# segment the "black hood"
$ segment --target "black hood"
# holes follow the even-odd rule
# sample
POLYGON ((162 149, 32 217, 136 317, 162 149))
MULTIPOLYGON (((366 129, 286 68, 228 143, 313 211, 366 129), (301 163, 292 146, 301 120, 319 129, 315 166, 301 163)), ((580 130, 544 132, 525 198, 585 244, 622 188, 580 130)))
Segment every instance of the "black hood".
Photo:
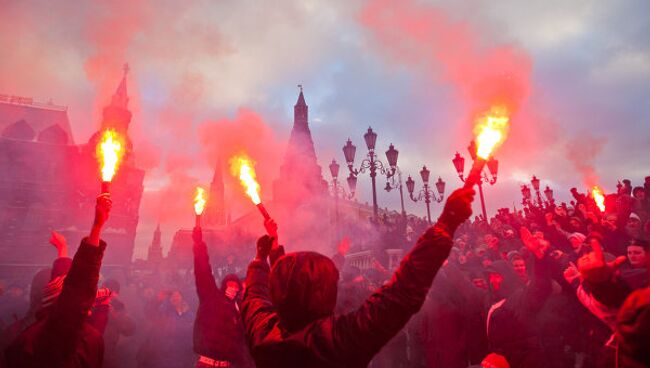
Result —
POLYGON ((332 314, 336 303, 339 272, 330 258, 315 252, 296 252, 287 254, 276 261, 272 270, 269 282, 272 301, 277 310, 283 326, 287 331, 297 331, 313 321, 332 314))

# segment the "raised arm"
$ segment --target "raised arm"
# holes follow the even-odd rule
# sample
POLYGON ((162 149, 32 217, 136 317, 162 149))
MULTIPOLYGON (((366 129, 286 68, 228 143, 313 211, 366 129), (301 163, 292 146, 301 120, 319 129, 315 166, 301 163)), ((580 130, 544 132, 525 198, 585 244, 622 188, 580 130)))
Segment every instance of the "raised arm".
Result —
POLYGON ((94 222, 89 236, 83 239, 74 257, 69 271, 63 283, 62 292, 54 304, 50 315, 46 323, 45 330, 47 334, 51 334, 56 337, 53 341, 57 341, 61 344, 67 344, 71 346, 61 346, 63 353, 76 343, 76 335, 81 329, 95 300, 100 267, 106 243, 100 240, 100 234, 103 227, 108 218, 112 203, 110 199, 110 194, 105 193, 98 196, 96 206, 94 222))
POLYGON ((218 289, 212 270, 210 266, 206 243, 202 240, 202 231, 200 227, 194 227, 193 233, 194 272, 196 288, 200 303, 205 301, 205 300, 218 294, 218 289))
POLYGON ((471 215, 471 204, 474 194, 473 189, 461 189, 454 192, 449 198, 437 223, 422 235, 410 253, 406 255, 390 281, 367 299, 358 310, 343 316, 335 317, 333 334, 334 344, 343 354, 343 361, 356 361, 371 357, 396 334, 421 307, 430 288, 436 274, 448 256, 452 246, 452 237, 457 227, 471 215))

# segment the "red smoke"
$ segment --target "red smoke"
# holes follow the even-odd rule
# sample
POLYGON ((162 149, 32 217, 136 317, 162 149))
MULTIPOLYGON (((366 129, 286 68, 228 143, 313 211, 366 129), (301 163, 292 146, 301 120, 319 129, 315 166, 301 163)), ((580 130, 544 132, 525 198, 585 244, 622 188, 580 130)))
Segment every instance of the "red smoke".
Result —
POLYGON ((589 133, 584 133, 579 136, 569 141, 566 146, 566 157, 582 177, 583 183, 586 187, 591 188, 597 185, 600 185, 599 178, 595 169, 594 164, 595 158, 602 150, 605 140, 601 138, 592 137, 589 133))
POLYGON ((368 28, 390 56, 409 65, 424 68, 430 76, 441 77, 454 85, 460 97, 467 106, 472 117, 478 111, 484 111, 494 105, 506 105, 511 112, 516 112, 525 101, 530 92, 531 60, 523 50, 512 45, 490 45, 480 32, 467 23, 453 20, 442 10, 431 6, 416 4, 414 0, 396 2, 388 0, 372 0, 363 8, 360 18, 361 23, 368 28))

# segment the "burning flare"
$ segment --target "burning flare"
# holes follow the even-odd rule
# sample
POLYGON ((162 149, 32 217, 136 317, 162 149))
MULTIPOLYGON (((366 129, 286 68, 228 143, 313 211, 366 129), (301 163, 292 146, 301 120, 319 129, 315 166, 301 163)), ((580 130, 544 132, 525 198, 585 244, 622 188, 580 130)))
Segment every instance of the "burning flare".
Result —
POLYGON ((246 190, 247 195, 251 198, 252 202, 256 205, 261 204, 260 193, 260 187, 256 179, 256 175, 253 166, 254 164, 251 159, 244 155, 234 157, 230 160, 231 174, 239 178, 241 183, 246 190))
POLYGON ((601 212, 605 212, 605 199, 603 191, 600 187, 596 186, 594 186, 592 190, 592 197, 596 203, 601 212))
POLYGON ((473 132, 476 134, 477 156, 483 160, 487 160, 496 148, 502 144, 507 135, 509 127, 509 118, 507 108, 500 106, 496 106, 491 108, 489 112, 487 112, 478 118, 473 132))
POLYGON ((124 155, 124 146, 122 137, 113 129, 108 129, 103 132, 101 140, 97 146, 97 155, 99 159, 101 167, 102 179, 103 182, 111 182, 124 155))
POLYGON ((205 208, 206 203, 205 192, 204 188, 200 187, 196 187, 195 195, 194 200, 194 206, 195 214, 200 216, 203 212, 205 208))

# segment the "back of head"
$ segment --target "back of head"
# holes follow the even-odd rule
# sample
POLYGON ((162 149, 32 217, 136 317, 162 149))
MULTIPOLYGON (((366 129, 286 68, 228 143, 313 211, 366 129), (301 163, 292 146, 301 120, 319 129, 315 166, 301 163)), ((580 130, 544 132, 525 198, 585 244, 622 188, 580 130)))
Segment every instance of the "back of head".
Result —
POLYGON ((277 310, 283 326, 287 331, 297 331, 313 321, 332 314, 336 303, 339 272, 330 258, 315 252, 297 252, 287 254, 277 260, 271 272, 270 281, 270 289, 272 301, 277 310))

